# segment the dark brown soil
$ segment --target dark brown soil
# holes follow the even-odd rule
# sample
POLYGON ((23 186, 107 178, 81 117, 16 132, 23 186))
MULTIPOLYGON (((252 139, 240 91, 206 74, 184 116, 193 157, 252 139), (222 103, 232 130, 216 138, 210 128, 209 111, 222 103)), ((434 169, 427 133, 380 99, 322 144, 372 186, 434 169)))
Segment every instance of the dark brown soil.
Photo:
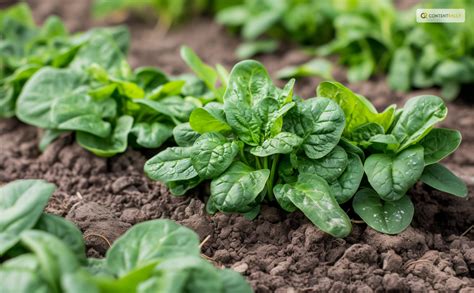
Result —
MULTIPOLYGON (((134 223, 157 218, 170 218, 194 229, 202 239, 211 236, 203 246, 203 253, 218 265, 230 267, 246 276, 257 292, 312 292, 433 291, 451 291, 472 292, 474 288, 474 230, 468 230, 474 224, 474 133, 474 105, 459 101, 449 105, 449 117, 442 125, 462 130, 464 139, 460 149, 446 160, 447 165, 469 184, 469 199, 462 199, 449 196, 419 184, 411 192, 416 208, 415 218, 411 227, 399 235, 391 236, 378 233, 364 225, 355 223, 352 234, 344 239, 335 239, 319 231, 300 213, 287 214, 272 206, 264 206, 261 214, 254 222, 237 215, 218 214, 209 217, 204 210, 206 192, 197 190, 189 193, 186 197, 173 198, 162 184, 148 180, 143 174, 142 168, 146 158, 142 153, 132 150, 110 159, 97 158, 74 143, 73 137, 66 135, 54 143, 42 154, 37 149, 39 130, 12 119, 0 120, 0 181, 5 183, 20 178, 42 178, 57 184, 58 188, 48 206, 46 211, 67 217, 76 223, 84 233, 89 256, 102 256, 111 243, 134 223)), ((187 69, 179 57, 179 45, 187 44, 194 48, 206 61, 229 66, 234 63, 233 50, 238 42, 209 20, 200 18, 163 35, 152 26, 131 22, 131 28, 133 37, 130 60, 133 66, 158 65, 170 74, 184 73, 187 69)), ((73 13, 67 3, 78 3, 83 1, 37 0, 35 13, 39 20, 53 11, 65 17, 72 29, 87 28, 90 24, 84 5, 76 5, 73 13)), ((379 108, 392 103, 402 104, 406 98, 421 93, 415 92, 405 95, 390 92, 382 76, 370 81, 349 86, 371 99, 379 108)), ((272 73, 286 65, 309 59, 303 53, 288 48, 274 55, 259 57, 272 73)), ((318 79, 306 79, 298 83, 297 92, 306 97, 313 95, 318 79)), ((344 82, 343 71, 337 68, 336 77, 344 82)))

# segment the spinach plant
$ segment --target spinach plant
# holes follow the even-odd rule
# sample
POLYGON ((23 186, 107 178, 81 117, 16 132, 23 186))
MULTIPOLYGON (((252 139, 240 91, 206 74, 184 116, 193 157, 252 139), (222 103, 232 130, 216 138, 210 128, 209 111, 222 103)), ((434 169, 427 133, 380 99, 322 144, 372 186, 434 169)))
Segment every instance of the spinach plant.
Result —
POLYGON ((414 207, 407 193, 414 184, 420 180, 433 188, 461 197, 467 196, 467 188, 463 182, 439 162, 457 149, 461 141, 461 133, 456 130, 433 127, 447 116, 447 109, 440 97, 428 95, 414 97, 407 101, 403 108, 396 110, 394 106, 390 106, 382 113, 378 113, 369 101, 363 97, 352 92, 339 83, 335 82, 323 82, 318 87, 317 94, 331 99, 337 102, 343 110, 346 118, 346 123, 343 135, 343 139, 364 151, 364 172, 368 182, 355 195, 353 202, 353 207, 356 213, 370 226, 376 230, 390 234, 395 234, 404 230, 411 222, 414 212, 414 207))
POLYGON ((104 259, 86 258, 84 244, 80 230, 72 223, 60 217, 43 213, 43 209, 55 189, 54 185, 41 180, 19 180, 0 187, 0 282, 2 286, 2 292, 89 292, 229 292, 242 293, 253 292, 240 274, 228 269, 219 270, 200 257, 199 238, 193 231, 168 220, 155 220, 137 224, 115 241, 108 251, 104 259))
POLYGON ((147 162, 144 168, 149 177, 166 183, 173 194, 181 195, 205 180, 211 180, 211 193, 206 208, 211 214, 217 211, 242 213, 249 217, 258 215, 260 204, 265 201, 275 201, 287 211, 301 210, 312 222, 323 230, 337 237, 347 236, 351 229, 350 221, 338 202, 343 202, 355 193, 363 174, 361 159, 348 147, 339 144, 345 123, 344 113, 337 103, 327 98, 317 98, 305 100, 293 96, 293 79, 282 89, 274 86, 265 68, 257 61, 241 61, 231 71, 222 103, 211 102, 191 113, 189 125, 181 127, 174 134, 179 146, 165 149, 147 162), (344 194, 337 198, 332 195, 336 188, 344 188, 344 194), (348 183, 341 178, 347 178, 348 183))

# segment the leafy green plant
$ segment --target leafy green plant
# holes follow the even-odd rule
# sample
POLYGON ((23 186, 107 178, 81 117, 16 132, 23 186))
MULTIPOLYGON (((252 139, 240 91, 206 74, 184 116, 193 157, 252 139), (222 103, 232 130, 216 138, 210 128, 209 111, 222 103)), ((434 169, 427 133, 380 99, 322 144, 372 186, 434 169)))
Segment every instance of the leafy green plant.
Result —
POLYGON ((108 251, 104 259, 86 258, 82 234, 76 226, 62 218, 41 212, 55 189, 54 185, 41 180, 19 180, 0 187, 0 279, 3 291, 8 292, 166 292, 233 292, 237 293, 253 292, 241 275, 229 269, 219 270, 200 257, 199 237, 192 231, 169 220, 155 220, 137 224, 115 241, 108 251))
POLYGON ((179 146, 165 149, 147 162, 144 168, 150 178, 164 182, 174 195, 182 195, 206 180, 210 180, 210 196, 206 207, 209 214, 217 211, 241 213, 250 218, 257 216, 261 202, 276 202, 286 211, 300 210, 317 226, 326 232, 337 237, 345 237, 351 232, 351 222, 339 205, 349 201, 355 195, 353 206, 357 214, 374 229, 389 234, 399 233, 409 225, 413 216, 413 206, 406 193, 420 179, 428 185, 458 196, 466 196, 467 190, 463 182, 438 163, 458 147, 461 139, 460 132, 432 127, 445 118, 447 111, 442 99, 434 96, 422 96, 411 99, 402 110, 391 106, 380 114, 366 98, 352 92, 337 82, 323 82, 317 89, 317 97, 305 100, 293 95, 293 79, 282 90, 274 86, 264 67, 259 62, 249 60, 238 63, 231 72, 222 103, 212 102, 192 111, 188 124, 176 128, 175 138, 179 146))
MULTIPOLYGON (((467 14, 474 12, 474 3, 468 0, 444 1, 430 0, 405 11, 397 11, 391 0, 376 1, 352 0, 322 1, 297 0, 271 1, 247 0, 240 4, 229 7, 216 14, 216 21, 234 29, 239 30, 244 42, 236 51, 238 58, 248 58, 258 53, 268 53, 277 49, 276 42, 294 41, 319 57, 337 53, 339 62, 348 67, 347 76, 350 83, 365 80, 378 73, 388 73, 388 83, 393 90, 406 91, 413 88, 426 88, 436 86, 442 88, 442 97, 447 100, 451 100, 457 96, 463 84, 472 84, 474 80, 473 44, 472 40, 474 21, 468 17, 464 23, 416 23, 416 8, 463 8, 467 14)), ((318 75, 324 69, 305 71, 305 74, 318 75)), ((282 78, 287 78, 289 74, 283 74, 282 78)))
POLYGON ((320 45, 329 41, 332 36, 333 31, 330 22, 330 3, 326 1, 296 0, 275 1, 267 0, 246 0, 219 11, 216 15, 216 21, 229 27, 239 29, 244 42, 237 50, 238 57, 243 59, 251 57, 256 54, 264 52, 268 53, 277 49, 275 40, 284 39, 290 39, 306 45, 320 45), (271 38, 273 40, 260 40, 261 37, 271 38))
MULTIPOLYGON (((148 161, 145 166, 145 172, 153 179, 165 182, 173 194, 180 195, 207 179, 211 179, 211 195, 207 205, 208 211, 240 212, 252 217, 258 213, 260 204, 264 201, 277 201, 284 209, 292 211, 298 208, 316 225, 328 233, 342 238, 350 232, 351 226, 349 219, 331 193, 331 186, 324 179, 332 184, 342 175, 348 164, 348 155, 344 148, 338 145, 344 126, 344 115, 340 107, 334 102, 326 98, 304 100, 293 96, 293 79, 282 89, 275 87, 263 66, 256 61, 243 61, 235 66, 230 75, 223 104, 213 102, 194 110, 191 115, 188 130, 183 135, 182 139, 176 139, 180 146, 166 149, 148 161), (332 161, 337 161, 338 166, 331 166, 332 161), (317 176, 314 169, 323 170, 317 176), (326 164, 332 168, 326 169, 326 164)), ((350 156, 354 161, 362 167, 359 158, 350 156)))
POLYGON ((404 33, 403 43, 394 50, 389 70, 389 83, 392 88, 397 90, 406 91, 412 88, 423 88, 436 86, 441 87, 443 99, 451 100, 458 96, 462 85, 474 83, 474 43, 471 37, 474 33, 474 22, 472 18, 466 17, 466 21, 462 23, 416 23, 414 17, 416 8, 460 8, 465 9, 466 15, 474 12, 474 5, 473 1, 458 0, 450 2, 430 1, 424 2, 422 7, 418 6, 408 11, 409 15, 402 15, 399 21, 401 26, 400 30, 404 33), (449 38, 449 43, 445 40, 449 38))
POLYGON ((407 101, 403 108, 396 111, 394 106, 389 107, 382 113, 378 113, 372 105, 363 97, 352 92, 337 82, 324 82, 317 88, 317 94, 334 100, 340 105, 346 115, 346 123, 343 138, 363 150, 366 157, 364 161, 364 172, 369 184, 356 193, 353 203, 354 210, 368 225, 379 231, 390 234, 395 234, 401 232, 410 224, 414 211, 414 207, 407 193, 414 184, 420 180, 433 188, 461 197, 467 196, 467 189, 464 183, 439 162, 457 149, 461 141, 460 131, 441 128, 434 128, 435 124, 443 120, 447 114, 447 109, 440 97, 427 95, 414 97, 407 101))
POLYGON ((227 0, 223 1, 219 0, 209 1, 211 0, 142 0, 138 1, 132 0, 118 0, 114 1, 106 0, 93 0, 92 12, 95 17, 104 17, 122 12, 131 12, 136 15, 145 17, 150 15, 158 17, 159 25, 167 29, 167 28, 185 21, 185 19, 193 16, 219 10, 235 2, 239 2, 241 0, 235 0, 231 1, 227 0))
MULTIPOLYGON (((71 36, 67 35, 59 19, 54 18, 40 29, 33 27, 29 8, 22 4, 3 12, 1 19, 5 26, 5 38, 1 41, 4 50, 0 52, 3 78, 0 83, 3 89, 0 96, 1 116, 9 117, 15 114, 21 121, 44 129, 44 134, 39 146, 42 150, 62 133, 74 131, 77 142, 83 147, 99 156, 109 157, 125 151, 128 145, 147 148, 157 148, 171 137, 174 126, 188 121, 191 111, 209 101, 222 96, 215 84, 209 84, 206 74, 202 76, 204 82, 193 76, 169 77, 157 68, 143 67, 132 70, 125 59, 129 43, 129 33, 125 27, 107 28, 98 28, 71 36), (27 37, 22 44, 16 39, 21 35, 12 29, 18 21, 18 30, 24 29, 27 37), (57 36, 46 33, 50 32, 65 32, 57 36)), ((206 67, 189 48, 183 56, 201 78, 199 65, 206 67)), ((220 64, 217 68, 220 76, 225 75, 225 71, 220 64)))

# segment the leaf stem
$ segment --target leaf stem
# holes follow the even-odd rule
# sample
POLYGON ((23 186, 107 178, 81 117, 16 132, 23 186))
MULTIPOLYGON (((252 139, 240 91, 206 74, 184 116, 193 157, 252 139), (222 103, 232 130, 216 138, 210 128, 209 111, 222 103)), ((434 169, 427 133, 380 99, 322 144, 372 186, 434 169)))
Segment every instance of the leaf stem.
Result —
POLYGON ((262 166, 260 162, 259 157, 255 157, 256 163, 256 168, 260 170, 261 168, 262 170, 262 166))
POLYGON ((269 180, 267 182, 267 191, 270 202, 274 200, 273 192, 273 189, 276 171, 276 166, 277 168, 279 158, 279 154, 276 154, 273 158, 271 167, 269 180))
POLYGON ((249 163, 246 157, 242 146, 240 149, 240 156, 242 160, 243 160, 245 164, 249 165, 249 163))

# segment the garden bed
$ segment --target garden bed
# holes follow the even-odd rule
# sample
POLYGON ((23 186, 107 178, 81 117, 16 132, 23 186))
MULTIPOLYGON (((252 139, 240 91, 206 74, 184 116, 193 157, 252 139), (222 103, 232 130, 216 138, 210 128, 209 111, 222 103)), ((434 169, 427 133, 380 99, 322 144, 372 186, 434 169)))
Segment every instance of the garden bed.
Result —
MULTIPOLYGON (((274 207, 264 206, 256 221, 248 221, 243 216, 218 213, 211 217, 203 209, 208 190, 202 189, 193 190, 184 197, 172 197, 162 183, 150 181, 143 173, 143 164, 155 151, 140 152, 130 149, 124 154, 108 159, 99 158, 79 147, 70 136, 65 136, 53 143, 42 153, 37 150, 39 130, 13 119, 0 119, 0 182, 5 183, 22 178, 41 178, 59 185, 46 211, 69 218, 83 230, 89 256, 102 256, 112 242, 135 223, 157 218, 170 218, 195 230, 203 242, 202 252, 217 265, 229 267, 244 274, 257 292, 330 291, 409 290, 413 291, 473 289, 474 285, 474 230, 468 230, 474 222, 474 204, 472 192, 474 188, 474 135, 472 131, 474 107, 468 100, 466 91, 465 96, 448 105, 449 116, 442 126, 461 130, 463 141, 458 151, 446 159, 445 163, 469 185, 469 195, 467 199, 448 196, 420 183, 410 192, 415 205, 415 216, 411 227, 396 236, 381 234, 355 221, 351 235, 344 239, 336 239, 320 231, 299 212, 288 214, 274 207)), ((189 70, 179 56, 179 47, 183 44, 189 45, 209 64, 221 63, 229 68, 235 61, 232 53, 238 42, 212 21, 205 19, 197 19, 165 34, 160 34, 153 26, 130 21, 132 39, 130 57, 131 66, 156 65, 169 74, 179 74, 189 70)), ((379 108, 395 103, 401 106, 408 97, 419 95, 420 91, 402 95, 390 91, 383 77, 378 77, 366 82, 348 86, 367 97, 379 108)), ((41 1, 42 9, 35 9, 39 21, 48 14, 58 12, 72 29, 84 29, 96 24, 92 22, 77 22, 85 7, 76 7, 74 15, 64 13, 66 4, 41 1)), ((305 60, 305 55, 288 46, 273 55, 259 57, 271 74, 285 66, 305 60)), ((295 93, 311 98, 319 81, 316 77, 300 80, 295 93)), ((337 68, 336 79, 345 83, 343 71, 337 68)), ((350 210, 348 214, 354 219, 358 219, 350 210)), ((344 210, 349 210, 349 206, 343 205, 344 210)))

